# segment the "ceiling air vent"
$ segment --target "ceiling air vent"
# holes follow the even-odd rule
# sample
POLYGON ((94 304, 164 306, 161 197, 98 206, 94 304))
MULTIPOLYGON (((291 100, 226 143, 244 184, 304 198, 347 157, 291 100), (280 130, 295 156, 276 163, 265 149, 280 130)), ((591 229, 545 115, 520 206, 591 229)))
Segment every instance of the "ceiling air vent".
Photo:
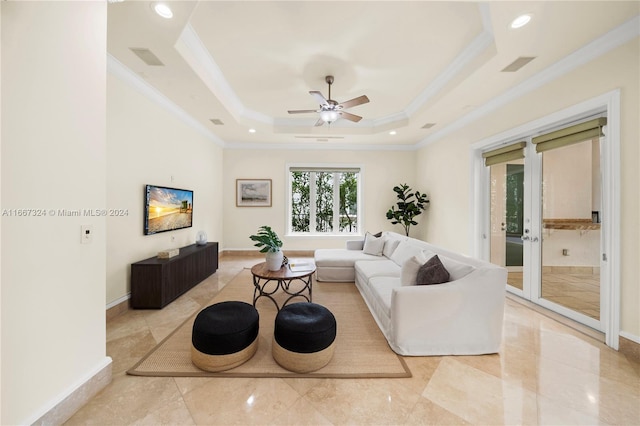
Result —
POLYGON ((537 57, 519 57, 505 68, 500 71, 503 72, 515 72, 517 71, 526 65, 534 59, 537 57))
POLYGON ((144 62, 148 65, 153 66, 164 66, 164 65, 155 54, 150 51, 149 49, 145 48, 130 48, 130 50, 144 62))
POLYGON ((296 135, 295 138, 308 139, 315 139, 318 141, 325 141, 329 139, 344 139, 344 137, 342 136, 323 136, 322 139, 318 139, 318 136, 304 136, 296 135))
POLYGON ((224 124, 221 120, 216 118, 217 119, 210 119, 211 122, 215 125, 224 125, 224 124))
POLYGON ((422 125, 422 129, 428 129, 436 125, 436 123, 426 123, 423 127, 422 125))

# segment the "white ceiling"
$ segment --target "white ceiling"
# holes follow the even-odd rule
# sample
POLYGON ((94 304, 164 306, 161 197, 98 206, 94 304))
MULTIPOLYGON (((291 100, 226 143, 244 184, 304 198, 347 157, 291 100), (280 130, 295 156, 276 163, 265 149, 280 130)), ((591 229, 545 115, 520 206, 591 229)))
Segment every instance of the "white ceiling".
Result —
POLYGON ((586 1, 493 2, 377 1, 199 1, 167 1, 175 16, 169 20, 157 16, 148 1, 128 1, 108 4, 108 53, 199 123, 201 127, 229 146, 264 144, 329 144, 370 146, 413 145, 422 143, 494 99, 640 14, 640 2, 586 1), (347 110, 364 118, 357 124, 341 119, 328 126, 314 127, 318 114, 289 115, 286 110, 319 108, 309 90, 318 90, 328 97, 325 75, 335 76, 331 97, 339 102, 365 94, 371 102, 347 110), (148 66, 129 49, 148 48, 165 66, 148 66), (529 25, 517 30, 509 29, 510 21, 524 12, 534 15, 529 25), (519 57, 536 57, 517 72, 500 72, 519 57), (220 119, 224 125, 214 125, 209 119, 220 119), (434 124, 430 129, 422 128, 427 123, 434 124))

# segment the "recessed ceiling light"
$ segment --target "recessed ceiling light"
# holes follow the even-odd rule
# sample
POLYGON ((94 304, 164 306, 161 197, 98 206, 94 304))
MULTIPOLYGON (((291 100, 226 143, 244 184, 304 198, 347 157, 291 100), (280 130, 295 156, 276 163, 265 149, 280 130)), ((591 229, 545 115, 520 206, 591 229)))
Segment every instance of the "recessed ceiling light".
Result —
POLYGON ((256 133, 256 130, 252 128, 251 128, 247 131, 250 133, 256 133))
POLYGON ((511 23, 510 27, 513 29, 521 28, 522 27, 529 23, 532 17, 530 14, 523 14, 514 19, 511 23))
POLYGON ((398 133, 394 130, 393 130, 389 132, 389 135, 395 135, 398 133))
POLYGON ((153 10, 159 15, 165 19, 169 19, 173 17, 173 13, 169 6, 163 3, 152 3, 153 10))

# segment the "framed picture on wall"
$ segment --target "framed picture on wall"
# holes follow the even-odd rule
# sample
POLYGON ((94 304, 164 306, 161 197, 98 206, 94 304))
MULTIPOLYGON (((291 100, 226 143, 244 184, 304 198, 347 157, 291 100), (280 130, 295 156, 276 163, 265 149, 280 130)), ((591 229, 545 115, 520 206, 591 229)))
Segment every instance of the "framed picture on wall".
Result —
POLYGON ((271 207, 272 203, 272 179, 236 179, 236 206, 241 207, 271 207))

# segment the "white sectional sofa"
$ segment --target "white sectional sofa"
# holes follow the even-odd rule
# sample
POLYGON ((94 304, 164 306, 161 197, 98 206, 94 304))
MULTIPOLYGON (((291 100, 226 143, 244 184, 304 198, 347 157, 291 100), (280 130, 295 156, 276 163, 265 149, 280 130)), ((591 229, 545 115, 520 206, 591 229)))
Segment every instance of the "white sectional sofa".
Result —
POLYGON ((315 251, 316 281, 354 282, 391 347, 397 354, 418 356, 431 355, 474 355, 498 352, 501 344, 507 271, 503 268, 481 260, 475 259, 408 237, 392 232, 384 232, 378 239, 367 236, 368 242, 365 247, 364 240, 347 242, 346 249, 319 249, 315 251), (449 282, 429 285, 415 285, 416 269, 436 254, 450 275, 449 282))

